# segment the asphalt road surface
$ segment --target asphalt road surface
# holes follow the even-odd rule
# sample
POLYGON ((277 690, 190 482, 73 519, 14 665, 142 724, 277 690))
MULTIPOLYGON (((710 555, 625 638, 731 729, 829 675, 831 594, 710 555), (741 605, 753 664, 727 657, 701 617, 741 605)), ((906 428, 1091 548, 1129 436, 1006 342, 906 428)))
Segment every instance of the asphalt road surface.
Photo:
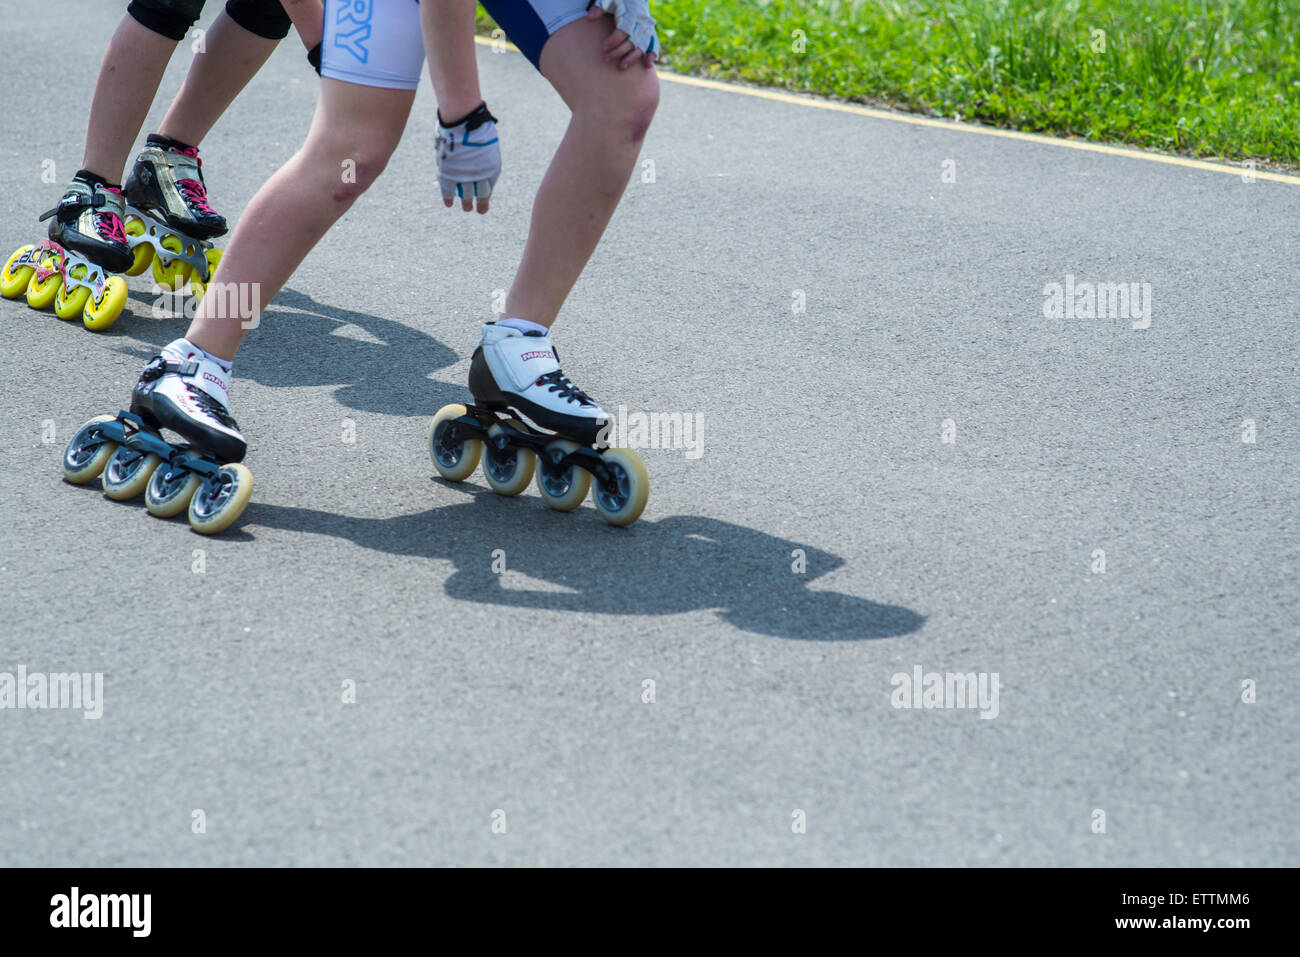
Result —
MULTIPOLYGON (((465 399, 468 357, 521 253, 532 198, 567 119, 561 102, 519 54, 479 48, 485 95, 500 119, 506 170, 487 218, 443 210, 433 176, 434 100, 426 84, 392 165, 272 302, 235 364, 234 411, 249 437, 255 499, 232 532, 212 539, 60 479, 61 449, 84 420, 122 408, 141 366, 186 324, 157 314, 148 276, 131 280, 129 311, 105 334, 0 301, 0 405, 5 443, 0 491, 0 673, 102 673, 101 718, 68 709, 0 709, 0 864, 413 864, 1274 865, 1300 863, 1297 626, 1297 186, 857 116, 667 82, 640 170, 556 330, 567 373, 611 409, 680 414, 702 425, 700 448, 643 449, 654 487, 643 519, 627 530, 605 526, 592 507, 552 514, 532 489, 514 501, 436 477, 424 443, 428 419, 444 404, 465 399), (1145 315, 1048 316, 1054 286, 1135 282, 1145 315), (986 696, 973 702, 903 686, 917 673, 974 675, 986 696)), ((95 69, 122 4, 77 3, 77 30, 57 18, 12 18, 0 43, 0 82, 12 95, 0 156, 0 235, 5 253, 42 235, 37 222, 78 166, 95 69)), ((319 81, 288 40, 203 146, 213 204, 232 219, 305 136, 319 81)), ((148 128, 158 123, 191 58, 183 46, 168 71, 148 128)))

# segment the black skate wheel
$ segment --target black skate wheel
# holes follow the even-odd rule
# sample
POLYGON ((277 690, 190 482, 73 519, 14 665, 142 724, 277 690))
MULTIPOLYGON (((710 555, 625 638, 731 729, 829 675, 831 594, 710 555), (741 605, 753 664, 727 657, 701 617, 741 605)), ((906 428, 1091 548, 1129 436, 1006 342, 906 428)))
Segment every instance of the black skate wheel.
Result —
POLYGON ((191 527, 200 534, 213 535, 225 530, 237 520, 249 502, 253 489, 253 479, 250 471, 239 462, 221 467, 221 479, 204 479, 191 498, 188 514, 191 527))
POLYGON ((113 415, 102 415, 94 418, 81 427, 69 442, 63 457, 63 467, 64 477, 69 483, 81 485, 91 482, 102 473, 107 463, 117 450, 118 444, 103 437, 103 423, 116 421, 113 415))
POLYGON ((561 469, 557 464, 566 455, 581 448, 576 442, 560 439, 548 443, 539 458, 536 473, 536 484, 543 501, 554 510, 566 512, 577 508, 585 498, 591 486, 591 476, 587 471, 572 463, 561 469))
POLYGON ((199 474, 169 463, 163 463, 154 472, 145 491, 145 501, 147 510, 153 515, 160 518, 171 518, 186 511, 196 491, 202 484, 202 478, 199 474))
POLYGON ((103 490, 106 496, 117 501, 126 501, 134 498, 144 490, 161 460, 157 454, 146 453, 124 446, 119 446, 108 461, 102 476, 103 490))
MULTIPOLYGON (((532 480, 536 464, 536 454, 529 448, 519 447, 499 449, 491 441, 506 431, 500 423, 489 428, 489 439, 484 445, 482 469, 489 486, 498 494, 507 497, 518 496, 532 480)), ((508 420, 507 424, 520 431, 525 431, 526 427, 516 420, 508 420)))
POLYGON ((431 421, 428 432, 428 440, 432 462, 439 473, 449 481, 460 482, 468 478, 479 464, 483 448, 482 443, 479 439, 457 438, 453 440, 450 430, 451 422, 469 413, 465 405, 453 404, 441 408, 431 421))
POLYGON ((602 453, 602 459, 610 474, 608 482, 597 481, 592 484, 592 500, 601 515, 610 525, 625 526, 631 524, 640 516, 648 499, 649 485, 648 473, 639 455, 631 449, 617 448, 602 453))

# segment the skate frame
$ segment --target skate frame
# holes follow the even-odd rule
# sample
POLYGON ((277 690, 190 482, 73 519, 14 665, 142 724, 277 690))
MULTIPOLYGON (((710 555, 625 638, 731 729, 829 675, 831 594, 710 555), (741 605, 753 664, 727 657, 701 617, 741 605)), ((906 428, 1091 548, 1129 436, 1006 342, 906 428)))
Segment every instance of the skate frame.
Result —
POLYGON ((90 289, 92 299, 96 302, 102 300, 107 282, 107 276, 103 268, 50 239, 40 241, 11 264, 11 271, 28 265, 34 269, 34 281, 43 282, 56 273, 61 276, 65 295, 78 286, 90 289), (71 275, 72 270, 78 265, 86 266, 87 274, 86 278, 78 278, 71 275), (54 265, 47 265, 47 254, 54 257, 54 265))
POLYGON ((466 440, 476 439, 483 443, 485 454, 491 452, 503 454, 514 448, 521 447, 530 449, 537 455, 538 467, 554 475, 562 474, 573 464, 587 472, 606 490, 618 493, 618 481, 598 451, 579 442, 577 448, 567 452, 555 447, 548 448, 548 444, 568 437, 532 431, 526 427, 522 430, 512 425, 508 410, 496 411, 466 403, 467 414, 449 421, 441 440, 450 447, 466 440), (496 435, 488 435, 493 425, 501 427, 496 435))
POLYGON ((137 217, 143 224, 146 230, 139 236, 127 234, 128 244, 133 252, 140 245, 147 243, 153 247, 155 258, 165 267, 178 260, 188 263, 201 282, 206 283, 212 278, 206 253, 216 247, 213 242, 192 238, 128 203, 123 216, 123 221, 132 216, 137 217), (181 252, 167 249, 161 241, 169 236, 174 237, 183 247, 181 252))
POLYGON ((98 434, 102 440, 114 442, 141 455, 156 454, 166 465, 200 475, 206 484, 215 484, 227 481, 216 462, 188 444, 172 445, 151 430, 139 416, 123 410, 118 412, 116 420, 103 422, 98 434))

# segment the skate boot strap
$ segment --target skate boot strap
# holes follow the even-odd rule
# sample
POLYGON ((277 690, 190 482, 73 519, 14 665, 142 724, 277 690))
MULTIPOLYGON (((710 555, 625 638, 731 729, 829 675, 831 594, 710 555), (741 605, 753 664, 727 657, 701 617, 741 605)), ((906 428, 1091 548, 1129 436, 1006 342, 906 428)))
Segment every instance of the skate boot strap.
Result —
POLYGON ((142 381, 154 381, 169 373, 174 373, 186 378, 192 378, 198 374, 200 367, 198 362, 191 361, 183 363, 158 357, 151 361, 142 372, 141 377, 142 381))
POLYGON ((80 193, 70 193, 65 196, 56 207, 44 213, 39 217, 38 221, 44 221, 56 215, 65 210, 78 213, 87 208, 98 208, 110 204, 111 200, 101 192, 96 191, 88 195, 80 193))
POLYGON ((167 165, 171 168, 176 180, 191 179, 202 181, 202 161, 198 154, 197 149, 189 150, 166 149, 164 153, 167 165))
POLYGON ((548 375, 559 371, 558 357, 548 337, 515 334, 503 336, 498 329, 489 328, 482 345, 488 363, 500 385, 514 391, 526 389, 548 375))

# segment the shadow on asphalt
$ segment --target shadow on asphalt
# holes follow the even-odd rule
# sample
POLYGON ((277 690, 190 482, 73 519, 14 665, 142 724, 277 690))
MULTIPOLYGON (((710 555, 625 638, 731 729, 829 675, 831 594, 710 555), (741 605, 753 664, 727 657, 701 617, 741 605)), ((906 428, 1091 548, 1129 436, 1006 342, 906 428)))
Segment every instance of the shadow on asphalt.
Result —
MULTIPOLYGON (((333 396, 347 408, 396 416, 428 416, 448 401, 464 401, 468 393, 429 379, 430 373, 457 363, 461 356, 432 336, 389 319, 319 303, 305 294, 286 288, 278 295, 236 361, 236 390, 240 379, 248 379, 269 387, 302 387, 339 386, 333 396)), ((179 316, 162 319, 122 316, 120 331, 150 347, 124 347, 122 351, 139 357, 141 368, 165 345, 184 334, 188 321, 179 316)), ((445 328, 461 333, 467 356, 478 341, 478 326, 460 322, 445 328)), ((142 313, 147 316, 156 296, 132 289, 130 298, 145 307, 142 313)))
MULTIPOLYGON (((714 609, 722 620, 751 633, 794 639, 838 641, 895 637, 919 630, 925 617, 909 609, 808 587, 809 583, 843 565, 842 558, 811 547, 717 519, 681 515, 637 522, 630 530, 607 527, 588 504, 573 514, 552 513, 534 494, 510 502, 473 483, 454 484, 433 480, 471 495, 469 502, 386 519, 355 518, 306 508, 252 502, 229 538, 250 541, 257 526, 336 537, 377 552, 452 562, 455 569, 444 585, 447 595, 465 601, 546 610, 648 616, 714 609), (510 587, 511 576, 492 572, 494 549, 504 549, 508 569, 551 587, 510 587), (804 549, 806 572, 798 575, 791 568, 793 550, 804 549)), ((457 363, 459 355, 433 337, 392 320, 322 304, 292 289, 284 289, 265 313, 255 347, 239 355, 237 375, 267 386, 340 386, 334 396, 348 408, 397 416, 425 416, 448 401, 464 400, 464 389, 429 379, 431 372, 457 363)), ((143 363, 184 331, 184 318, 128 320, 120 331, 154 348, 128 347, 143 363)), ((133 290, 131 299, 151 308, 154 296, 133 290)), ((476 342, 476 331, 466 328, 466 349, 476 342)))
POLYGON ((791 639, 844 641, 898 637, 918 630, 926 618, 910 609, 809 587, 809 583, 843 565, 843 559, 826 552, 738 525, 706 517, 671 516, 652 521, 642 519, 626 530, 606 526, 589 504, 570 514, 551 512, 534 494, 508 500, 471 483, 455 485, 433 480, 471 495, 471 501, 385 519, 350 517, 307 508, 251 503, 241 521, 239 532, 263 527, 335 537, 376 552, 451 562, 456 568, 443 585, 448 596, 464 601, 543 610, 653 616, 714 608, 722 620, 751 633, 791 639), (792 550, 805 551, 806 573, 792 572, 792 550), (507 575, 493 572, 494 550, 503 550, 507 575), (537 584, 513 587, 510 573, 522 573, 537 584))

